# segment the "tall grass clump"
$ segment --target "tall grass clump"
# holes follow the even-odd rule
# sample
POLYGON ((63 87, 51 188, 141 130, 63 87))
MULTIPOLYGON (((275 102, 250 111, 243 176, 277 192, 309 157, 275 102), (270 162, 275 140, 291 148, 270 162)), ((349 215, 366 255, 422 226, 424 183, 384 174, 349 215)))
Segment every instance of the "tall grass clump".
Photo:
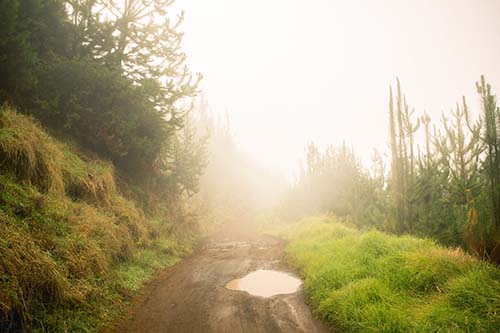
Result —
POLYGON ((323 217, 305 218, 296 224, 282 228, 277 232, 289 241, 286 252, 288 259, 304 276, 306 293, 315 313, 336 329, 353 332, 500 332, 500 268, 480 261, 466 254, 461 250, 441 247, 433 241, 409 236, 395 236, 376 231, 360 231, 340 223, 335 218, 323 217))
POLYGON ((91 160, 85 161, 78 155, 67 147, 62 146, 63 156, 61 163, 62 173, 65 185, 65 191, 68 196, 74 199, 79 200, 91 201, 93 203, 106 206, 111 207, 113 195, 116 191, 116 187, 114 179, 114 171, 112 165, 99 160, 91 160))
POLYGON ((159 269, 173 264, 189 249, 194 236, 175 232, 171 222, 166 221, 164 217, 149 218, 135 202, 126 198, 117 190, 113 168, 108 162, 92 158, 52 138, 32 119, 17 113, 9 107, 3 107, 0 112, 0 331, 47 331, 54 332, 77 331, 95 331, 115 315, 125 297, 135 291, 159 269))
POLYGON ((41 191, 46 192, 51 190, 56 192, 63 190, 63 181, 61 173, 61 166, 59 163, 62 157, 61 151, 57 147, 53 140, 42 130, 34 119, 17 114, 11 107, 3 106, 0 112, 0 171, 13 173, 21 181, 37 186, 41 191))

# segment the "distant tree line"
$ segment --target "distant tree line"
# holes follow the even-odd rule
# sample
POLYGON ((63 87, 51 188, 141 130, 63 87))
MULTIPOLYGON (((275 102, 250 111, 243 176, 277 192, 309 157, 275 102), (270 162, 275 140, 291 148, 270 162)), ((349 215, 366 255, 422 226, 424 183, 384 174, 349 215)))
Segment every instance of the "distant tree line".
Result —
POLYGON ((418 118, 409 106, 398 80, 395 92, 390 88, 389 110, 390 167, 387 171, 380 153, 375 154, 372 166, 369 170, 363 168, 352 149, 343 144, 340 148, 329 147, 322 153, 313 143, 307 149, 305 165, 298 180, 289 193, 281 210, 282 214, 303 215, 314 213, 330 213, 348 217, 351 222, 363 227, 374 227, 399 234, 412 234, 434 238, 446 245, 461 246, 477 256, 500 262, 500 112, 489 84, 482 78, 476 85, 483 110, 477 120, 472 119, 464 97, 448 115, 443 115, 440 126, 433 125, 427 113, 418 118), (417 144, 415 137, 418 130, 423 131, 424 139, 423 144, 417 144))
POLYGON ((232 222, 248 222, 270 213, 282 196, 287 186, 286 181, 281 174, 268 169, 260 165, 247 154, 239 149, 235 138, 230 127, 229 118, 223 121, 210 112, 208 101, 202 96, 195 108, 193 116, 190 120, 196 127, 196 132, 202 138, 208 136, 207 151, 209 159, 203 174, 200 179, 200 192, 192 199, 204 219, 215 221, 219 223, 232 222))
POLYGON ((197 191, 197 181, 203 166, 203 145, 184 129, 184 120, 190 109, 189 98, 196 95, 200 75, 193 75, 184 63, 186 57, 180 47, 182 35, 178 28, 183 16, 172 19, 167 10, 174 0, 127 0, 123 1, 103 0, 0 0, 0 103, 14 104, 23 112, 34 116, 55 134, 70 138, 82 146, 114 162, 118 169, 137 180, 159 191, 168 191, 169 195, 197 191))

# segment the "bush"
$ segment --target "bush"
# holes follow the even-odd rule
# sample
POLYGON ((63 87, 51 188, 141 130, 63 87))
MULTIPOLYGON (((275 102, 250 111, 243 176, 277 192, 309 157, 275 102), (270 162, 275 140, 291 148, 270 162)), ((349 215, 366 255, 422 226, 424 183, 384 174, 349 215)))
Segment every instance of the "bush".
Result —
POLYGON ((102 66, 98 63, 54 58, 47 62, 40 71, 40 81, 44 83, 39 89, 38 101, 28 109, 47 126, 72 137, 85 147, 111 160, 117 165, 129 172, 143 172, 150 171, 154 161, 160 152, 161 147, 176 130, 170 126, 161 113, 157 112, 139 87, 134 87, 131 82, 119 73, 102 66))

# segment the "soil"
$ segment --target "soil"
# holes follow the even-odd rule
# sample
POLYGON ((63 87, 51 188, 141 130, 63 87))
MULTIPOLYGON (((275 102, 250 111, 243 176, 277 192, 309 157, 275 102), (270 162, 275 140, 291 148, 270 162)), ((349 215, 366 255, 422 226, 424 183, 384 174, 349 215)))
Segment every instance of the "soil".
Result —
POLYGON ((296 293, 274 296, 267 298, 252 296, 245 292, 226 289, 226 284, 231 280, 243 277, 250 272, 260 269, 270 269, 291 272, 284 259, 284 242, 278 238, 258 233, 250 226, 233 224, 225 227, 221 231, 206 239, 195 253, 158 277, 147 289, 146 293, 134 302, 128 317, 123 319, 110 332, 232 332, 329 332, 328 327, 313 317, 306 303, 304 292, 301 286, 296 293))

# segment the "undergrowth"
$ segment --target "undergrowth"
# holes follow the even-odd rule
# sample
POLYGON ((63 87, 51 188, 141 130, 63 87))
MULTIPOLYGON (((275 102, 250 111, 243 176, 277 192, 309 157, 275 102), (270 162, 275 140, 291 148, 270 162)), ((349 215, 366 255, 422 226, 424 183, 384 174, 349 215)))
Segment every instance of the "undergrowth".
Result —
POLYGON ((457 249, 444 248, 429 240, 406 236, 393 236, 377 231, 360 231, 338 222, 335 218, 323 217, 312 217, 291 225, 276 228, 271 232, 278 233, 289 241, 286 252, 289 260, 303 275, 309 301, 317 315, 338 330, 350 332, 500 332, 500 269, 492 265, 478 260, 457 249))
POLYGON ((177 225, 163 217, 149 217, 132 201, 122 196, 117 189, 112 165, 101 160, 91 159, 47 135, 33 119, 19 114, 7 106, 0 109, 0 331, 78 332, 95 331, 118 314, 125 299, 140 288, 159 269, 172 265, 189 250, 194 241, 194 234, 178 230, 177 225))

